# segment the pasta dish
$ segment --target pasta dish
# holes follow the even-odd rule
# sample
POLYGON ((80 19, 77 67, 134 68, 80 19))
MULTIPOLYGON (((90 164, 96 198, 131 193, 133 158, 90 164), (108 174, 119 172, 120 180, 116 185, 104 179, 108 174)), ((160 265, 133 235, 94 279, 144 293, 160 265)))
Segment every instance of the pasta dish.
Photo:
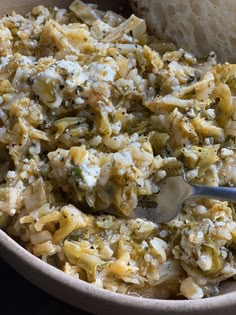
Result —
POLYGON ((147 33, 145 21, 133 15, 127 19, 111 11, 103 12, 94 5, 75 0, 69 10, 39 6, 24 16, 14 13, 3 17, 0 21, 0 144, 1 149, 0 226, 29 251, 46 262, 55 266, 70 275, 111 291, 152 298, 177 298, 197 299, 218 294, 220 282, 236 275, 236 224, 235 205, 215 200, 203 199, 186 202, 178 217, 166 224, 157 224, 141 219, 133 219, 128 216, 136 209, 139 200, 158 193, 158 182, 167 177, 177 175, 184 169, 189 182, 215 186, 226 185, 236 186, 236 64, 217 64, 215 54, 211 52, 205 60, 198 60, 190 53, 176 47, 171 43, 162 42, 147 33), (104 212, 109 208, 124 214, 123 218, 104 212))

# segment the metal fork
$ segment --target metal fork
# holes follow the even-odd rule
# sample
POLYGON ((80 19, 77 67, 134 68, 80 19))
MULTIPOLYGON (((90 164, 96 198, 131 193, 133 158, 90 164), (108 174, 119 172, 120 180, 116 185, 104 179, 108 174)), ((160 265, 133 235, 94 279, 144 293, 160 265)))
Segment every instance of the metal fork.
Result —
POLYGON ((220 186, 220 187, 191 184, 187 182, 184 176, 178 176, 174 177, 169 177, 162 181, 158 185, 160 190, 154 202, 151 202, 150 206, 148 206, 148 201, 145 207, 145 201, 140 204, 134 212, 134 217, 144 218, 150 221, 157 223, 161 223, 168 222, 175 218, 178 214, 184 202, 191 198, 206 198, 218 200, 222 200, 236 202, 236 187, 226 187, 220 186))

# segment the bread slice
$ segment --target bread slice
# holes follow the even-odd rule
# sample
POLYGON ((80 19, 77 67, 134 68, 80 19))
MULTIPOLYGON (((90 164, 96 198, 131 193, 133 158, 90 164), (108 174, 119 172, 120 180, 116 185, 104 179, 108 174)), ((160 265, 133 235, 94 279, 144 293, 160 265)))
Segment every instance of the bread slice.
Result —
POLYGON ((217 60, 222 62, 227 61, 232 62, 236 62, 236 0, 181 0, 131 0, 131 4, 134 11, 137 15, 145 18, 150 31, 156 35, 161 39, 166 40, 172 40, 177 46, 193 53, 198 57, 206 57, 212 50, 217 54, 217 60))

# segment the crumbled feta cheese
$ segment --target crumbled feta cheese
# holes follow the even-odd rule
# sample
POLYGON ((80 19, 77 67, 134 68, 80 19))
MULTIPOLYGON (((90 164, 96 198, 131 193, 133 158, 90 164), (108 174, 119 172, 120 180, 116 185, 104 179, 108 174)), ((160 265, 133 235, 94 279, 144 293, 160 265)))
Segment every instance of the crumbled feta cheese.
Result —
POLYGON ((197 205, 194 207, 194 211, 196 214, 203 215, 207 213, 207 208, 205 206, 201 205, 197 205))
POLYGON ((197 263, 197 264, 203 271, 207 271, 211 269, 212 265, 212 259, 211 255, 207 253, 203 253, 199 258, 196 263, 197 263))
POLYGON ((113 81, 115 77, 116 73, 116 70, 115 70, 110 66, 106 64, 96 63, 98 62, 94 62, 90 64, 88 68, 88 73, 89 73, 91 77, 95 78, 97 80, 109 81, 113 81))
POLYGON ((197 285, 193 278, 191 277, 186 278, 188 279, 183 280, 181 284, 180 289, 181 294, 183 294, 186 298, 191 299, 201 299, 204 295, 204 293, 201 287, 197 285))
POLYGON ((234 151, 226 148, 222 148, 220 152, 220 155, 223 160, 225 157, 232 156, 234 153, 234 151))

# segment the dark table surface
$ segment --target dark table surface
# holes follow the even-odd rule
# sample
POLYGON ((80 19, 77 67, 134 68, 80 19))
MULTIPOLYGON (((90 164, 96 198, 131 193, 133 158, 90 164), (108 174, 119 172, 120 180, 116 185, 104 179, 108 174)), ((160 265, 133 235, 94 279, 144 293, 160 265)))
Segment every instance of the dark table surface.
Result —
POLYGON ((60 301, 56 299, 45 293, 31 284, 18 274, 2 260, 0 258, 0 314, 3 315, 48 315, 89 315, 89 313, 79 310, 60 301))

